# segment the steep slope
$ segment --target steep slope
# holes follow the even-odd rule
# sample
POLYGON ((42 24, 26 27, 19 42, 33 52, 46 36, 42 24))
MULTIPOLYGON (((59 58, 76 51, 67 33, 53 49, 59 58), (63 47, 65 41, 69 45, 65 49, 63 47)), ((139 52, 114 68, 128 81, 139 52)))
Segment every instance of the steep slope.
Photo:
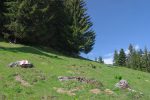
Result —
POLYGON ((47 52, 39 48, 15 44, 11 44, 2 42, 0 42, 0 100, 5 98, 9 100, 150 100, 150 74, 143 72, 125 68, 121 67, 116 67, 112 66, 104 65, 90 61, 64 56, 60 54, 47 52), (20 60, 24 60, 22 59, 26 59, 33 63, 34 68, 21 68, 17 67, 13 68, 8 67, 8 64, 20 60), (119 78, 126 79, 129 83, 130 87, 137 92, 132 92, 125 90, 116 89, 114 85, 119 81, 119 78), (89 82, 83 82, 74 80, 68 81, 59 81, 58 76, 76 76, 85 78, 89 82), (89 80, 93 80, 101 84, 99 85, 91 84, 89 80))

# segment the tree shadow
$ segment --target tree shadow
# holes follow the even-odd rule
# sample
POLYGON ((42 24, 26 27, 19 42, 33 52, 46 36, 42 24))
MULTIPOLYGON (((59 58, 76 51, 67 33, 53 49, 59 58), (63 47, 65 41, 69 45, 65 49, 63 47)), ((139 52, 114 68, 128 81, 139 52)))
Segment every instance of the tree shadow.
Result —
POLYGON ((23 47, 1 47, 0 45, 0 49, 7 51, 16 53, 19 52, 28 53, 35 54, 39 55, 44 56, 55 59, 59 59, 61 60, 63 59, 57 56, 48 54, 45 52, 39 49, 32 47, 27 47, 29 46, 23 47))

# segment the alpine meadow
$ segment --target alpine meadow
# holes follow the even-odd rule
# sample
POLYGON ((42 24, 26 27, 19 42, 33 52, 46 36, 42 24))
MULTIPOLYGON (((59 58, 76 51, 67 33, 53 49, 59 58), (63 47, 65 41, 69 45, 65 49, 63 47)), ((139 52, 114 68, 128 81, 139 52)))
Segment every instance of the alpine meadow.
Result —
POLYGON ((108 1, 86 0, 0 0, 0 100, 150 100, 150 57, 148 33, 149 31, 146 25, 150 25, 150 14, 148 14, 148 10, 150 10, 149 4, 150 2, 144 0, 142 3, 135 0, 117 1, 106 0, 108 1), (136 34, 142 34, 143 38, 136 34))

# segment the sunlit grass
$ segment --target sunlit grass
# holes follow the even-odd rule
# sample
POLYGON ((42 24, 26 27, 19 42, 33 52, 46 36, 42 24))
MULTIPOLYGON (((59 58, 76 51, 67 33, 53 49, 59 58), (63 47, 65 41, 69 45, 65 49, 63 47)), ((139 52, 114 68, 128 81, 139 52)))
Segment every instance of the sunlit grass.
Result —
POLYGON ((33 47, 16 44, 12 44, 0 42, 0 99, 5 98, 9 100, 39 100, 44 99, 53 100, 137 100, 135 99, 144 100, 150 100, 150 74, 143 72, 125 68, 121 67, 111 67, 107 65, 104 65, 90 61, 64 56, 54 51, 50 52, 45 52, 50 50, 43 51, 42 49, 33 47), (61 82, 58 80, 58 76, 78 76, 85 77, 88 79, 93 79, 103 84, 103 87, 95 87, 91 85, 74 81, 61 82), (144 94, 140 97, 137 98, 138 94, 133 93, 123 90, 115 89, 115 85, 119 80, 118 76, 128 81, 131 88, 139 92, 141 92, 144 94), (34 68, 25 69, 19 68, 9 68, 8 65, 10 62, 26 59, 33 63, 34 68), (56 88, 72 89, 77 87, 82 87, 80 91, 75 91, 76 96, 71 96, 64 94, 57 93, 56 88), (111 89, 114 93, 114 95, 110 95, 103 93, 97 94, 93 94, 88 91, 95 88, 99 88, 102 91, 106 89, 111 89), (28 87, 23 86, 15 80, 15 75, 19 75, 25 80, 32 86, 28 87))

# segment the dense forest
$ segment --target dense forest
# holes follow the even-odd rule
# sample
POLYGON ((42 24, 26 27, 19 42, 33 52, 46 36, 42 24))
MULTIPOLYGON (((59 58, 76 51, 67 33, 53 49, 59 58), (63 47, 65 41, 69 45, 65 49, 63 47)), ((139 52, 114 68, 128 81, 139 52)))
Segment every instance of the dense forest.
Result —
POLYGON ((145 48, 143 51, 142 49, 136 50, 135 47, 131 44, 130 44, 128 49, 128 53, 125 53, 124 49, 122 49, 118 52, 119 51, 115 50, 114 55, 114 65, 119 66, 123 66, 134 69, 143 71, 148 72, 150 72, 150 53, 146 47, 145 48))
POLYGON ((91 27, 92 27, 92 23, 90 19, 90 17, 87 13, 87 11, 86 4, 84 0, 1 0, 0 3, 0 37, 5 39, 5 40, 10 42, 26 44, 39 45, 50 47, 58 51, 64 52, 68 54, 74 55, 78 55, 82 52, 84 53, 88 53, 92 50, 95 40, 95 33, 91 27))

